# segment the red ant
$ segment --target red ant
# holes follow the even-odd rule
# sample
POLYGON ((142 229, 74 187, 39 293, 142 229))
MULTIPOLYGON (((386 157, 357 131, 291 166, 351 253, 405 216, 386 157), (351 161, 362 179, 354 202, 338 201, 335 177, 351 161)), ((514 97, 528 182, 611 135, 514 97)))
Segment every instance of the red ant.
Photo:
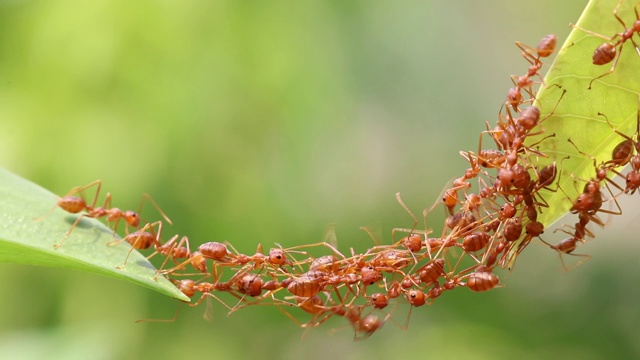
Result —
MULTIPOLYGON (((519 154, 523 152, 546 158, 548 156, 533 148, 550 137, 555 137, 555 134, 548 135, 533 144, 527 145, 524 144, 526 137, 542 134, 545 131, 530 132, 537 126, 553 115, 567 91, 563 89, 562 93, 558 99, 553 110, 548 114, 544 118, 540 119, 540 110, 535 106, 530 106, 522 110, 515 120, 507 107, 506 112, 507 123, 498 122, 498 125, 492 130, 488 130, 482 133, 489 133, 496 143, 499 148, 503 151, 503 156, 498 158, 498 162, 494 163, 492 167, 501 168, 510 167, 516 164, 519 159, 519 154)), ((480 142, 483 140, 481 134, 480 142)), ((553 85, 560 88, 562 88, 558 85, 553 85)))
POLYGON ((378 316, 370 313, 362 317, 362 312, 363 306, 359 305, 349 305, 351 306, 341 307, 336 313, 349 321, 354 330, 354 341, 358 341, 363 340, 371 336, 375 332, 380 329, 391 316, 389 313, 382 319, 378 316))
MULTIPOLYGON (((367 337, 381 327, 384 320, 380 321, 378 317, 362 317, 362 313, 363 305, 357 305, 353 304, 355 297, 348 302, 342 298, 337 290, 333 290, 336 295, 336 301, 329 295, 333 292, 325 291, 309 297, 293 296, 295 304, 284 300, 275 299, 274 303, 282 312, 299 326, 303 328, 308 328, 317 327, 331 318, 336 315, 346 318, 349 321, 355 332, 354 336, 354 340, 361 340, 367 337), (283 309, 282 305, 292 307, 297 307, 306 312, 312 315, 312 319, 305 323, 301 323, 292 315, 287 311, 283 309), (322 300, 321 295, 326 296, 326 300, 322 300)), ((388 305, 388 298, 382 294, 379 293, 372 296, 380 305, 375 308, 382 309, 388 305), (386 305, 381 304, 386 301, 386 305)))
POLYGON ((154 245, 158 253, 158 249, 162 246, 160 242, 160 236, 162 232, 162 221, 157 221, 157 222, 145 224, 141 229, 127 235, 123 238, 110 243, 107 245, 115 245, 125 241, 129 243, 131 247, 124 261, 123 265, 116 267, 121 270, 125 267, 131 252, 135 249, 147 249, 154 245), (157 231, 153 230, 155 226, 159 229, 157 231))
POLYGON ((626 155, 622 157, 618 155, 615 151, 618 147, 614 151, 612 159, 597 166, 596 159, 590 155, 580 151, 572 140, 568 138, 568 142, 574 146, 578 152, 593 159, 593 164, 596 171, 596 177, 588 181, 585 185, 583 192, 578 196, 570 210, 573 213, 578 213, 582 211, 586 211, 592 215, 597 212, 601 212, 616 215, 622 214, 622 211, 615 197, 612 197, 619 211, 615 211, 601 209, 603 202, 602 194, 600 190, 602 181, 606 181, 605 185, 611 194, 608 183, 623 191, 621 187, 609 178, 607 172, 620 163, 626 163, 629 161, 626 155))
POLYGON ((190 306, 195 307, 199 305, 205 298, 209 297, 213 297, 230 310, 232 309, 228 305, 215 295, 210 292, 216 290, 217 284, 205 282, 197 282, 191 279, 185 279, 183 280, 172 280, 173 283, 187 296, 191 298, 197 293, 201 293, 202 295, 196 302, 188 304, 190 306))
MULTIPOLYGON (((197 281, 190 279, 179 280, 171 279, 169 280, 184 294, 191 299, 197 292, 202 294, 198 300, 193 303, 187 303, 190 307, 195 307, 201 304, 206 299, 211 298, 215 299, 232 312, 233 309, 212 292, 216 290, 221 291, 228 291, 229 289, 226 283, 213 283, 197 281)), ((176 321, 181 309, 179 307, 178 310, 172 319, 164 320, 165 319, 155 320, 138 320, 135 322, 145 322, 149 321, 156 322, 172 322, 176 321)), ((210 320, 211 318, 209 306, 209 302, 205 314, 205 319, 210 320)), ((235 297, 240 298, 236 293, 230 293, 235 297)))
MULTIPOLYGON (((611 159, 606 161, 602 163, 600 167, 609 170, 615 167, 620 167, 624 166, 629 163, 632 158, 634 154, 634 150, 638 151, 640 149, 640 145, 630 137, 618 131, 611 123, 606 115, 602 113, 598 113, 598 115, 604 117, 607 123, 612 129, 616 133, 621 136, 625 139, 615 147, 612 151, 611 159)), ((640 113, 640 106, 639 111, 640 113)))
MULTIPOLYGON (((197 250, 190 254, 184 262, 178 264, 173 268, 162 270, 158 270, 157 274, 163 274, 168 275, 178 270, 182 270, 188 264, 201 272, 207 273, 206 260, 215 260, 214 269, 219 266, 242 266, 252 262, 253 269, 262 268, 265 262, 272 263, 276 262, 282 264, 286 263, 290 264, 292 263, 283 257, 282 249, 271 249, 269 255, 263 254, 262 245, 257 246, 255 254, 251 256, 239 253, 229 244, 235 252, 235 254, 229 251, 226 244, 218 242, 207 242, 200 245, 197 250)), ((156 249, 157 252, 167 255, 172 253, 169 244, 171 240, 166 244, 156 249), (167 248, 166 252, 162 251, 167 248)))
POLYGON ((590 81, 588 89, 590 90, 594 81, 610 74, 614 71, 620 58, 624 44, 628 39, 633 43, 634 47, 640 56, 640 48, 633 38, 633 34, 640 33, 640 15, 638 11, 638 4, 634 5, 634 10, 636 18, 631 28, 627 28, 625 23, 617 13, 624 0, 620 0, 613 12, 614 17, 623 27, 625 30, 610 37, 584 29, 573 24, 570 24, 571 27, 579 29, 591 35, 598 37, 607 41, 596 48, 593 55, 593 65, 602 65, 607 64, 613 61, 612 66, 609 71, 595 78, 590 81), (620 38, 614 42, 613 42, 616 38, 620 38))
POLYGON ((561 241, 556 245, 552 245, 548 243, 542 239, 539 239, 551 248, 555 250, 559 253, 562 264, 564 269, 568 271, 572 268, 574 268, 591 259, 591 256, 586 254, 579 254, 573 253, 577 246, 578 239, 575 237, 571 237, 565 239, 561 241), (570 268, 567 267, 562 256, 564 254, 574 256, 582 257, 583 259, 576 263, 570 268))
MULTIPOLYGON (((537 221, 538 212, 537 208, 542 207, 549 207, 544 199, 536 193, 542 189, 554 192, 559 188, 559 184, 555 189, 549 187, 555 180, 558 172, 555 161, 553 163, 536 172, 538 176, 537 180, 533 181, 524 167, 519 164, 514 165, 514 169, 520 166, 523 170, 522 180, 516 180, 515 184, 523 186, 516 186, 519 191, 515 192, 514 205, 518 205, 524 201, 524 206, 519 220, 512 224, 513 219, 507 219, 503 230, 505 239, 508 243, 512 238, 517 240, 516 236, 522 232, 522 218, 525 213, 529 220, 524 227, 525 233, 523 240, 518 243, 512 242, 501 259, 500 263, 503 268, 508 267, 511 271, 517 258, 534 237, 539 237, 544 231, 544 225, 537 221)), ((568 158, 564 157, 561 162, 568 158)), ((511 211, 510 215, 516 213, 511 211)))
POLYGON ((111 207, 112 194, 107 193, 103 206, 95 207, 102 185, 102 180, 97 180, 83 186, 75 187, 57 201, 57 206, 70 213, 79 213, 84 210, 86 213, 81 214, 75 221, 60 242, 53 245, 56 249, 62 246, 65 240, 69 237, 71 233, 84 217, 95 218, 106 217, 106 221, 113 223, 114 236, 120 221, 124 218, 127 234, 130 226, 134 228, 139 228, 140 224, 140 214, 145 200, 150 201, 168 223, 172 225, 172 222, 148 194, 143 194, 138 212, 134 212, 129 210, 123 211, 118 208, 111 207), (84 197, 83 192, 87 189, 96 186, 96 192, 90 205, 88 205, 84 197), (75 196, 75 194, 80 194, 80 196, 75 196))
MULTIPOLYGON (((186 296, 192 297, 197 291, 203 294, 199 300, 189 306, 197 306, 207 297, 213 297, 225 306, 229 311, 228 315, 243 307, 260 303, 262 298, 252 302, 246 300, 246 296, 258 298, 266 287, 270 287, 274 284, 267 285, 259 274, 251 273, 251 266, 246 266, 237 270, 229 280, 223 282, 218 280, 220 276, 217 272, 215 268, 213 273, 214 283, 201 282, 197 283, 192 280, 182 280, 178 281, 172 280, 186 296), (229 306, 212 293, 213 291, 226 292, 240 300, 233 308, 229 306), (243 306, 239 305, 244 302, 243 306)), ((271 291, 276 290, 277 287, 273 287, 271 291)), ((204 317, 210 317, 206 313, 204 317)))
POLYGON ((329 295, 327 295, 327 300, 323 301, 318 294, 311 297, 301 297, 295 296, 295 305, 281 300, 277 300, 276 304, 281 303, 288 306, 296 306, 302 310, 312 315, 312 319, 305 323, 301 323, 292 315, 279 306, 280 310, 295 323, 302 328, 307 328, 316 327, 329 320, 332 316, 337 314, 342 311, 343 305, 335 305, 329 295))
MULTIPOLYGON (((198 251, 190 252, 188 237, 183 236, 180 241, 176 242, 180 235, 176 235, 164 244, 161 243, 162 225, 161 220, 153 223, 147 224, 141 229, 135 232, 129 234, 122 239, 113 242, 108 245, 114 245, 121 242, 126 241, 132 246, 123 264, 117 268, 124 268, 133 249, 144 250, 148 249, 153 246, 156 251, 147 257, 149 259, 158 254, 167 256, 161 267, 163 268, 170 257, 174 260, 182 258, 188 258, 185 262, 179 264, 173 268, 166 270, 157 270, 156 277, 160 274, 170 274, 177 270, 184 269, 184 265, 189 263, 197 270, 201 273, 208 273, 206 262, 207 258, 220 261, 230 261, 234 265, 243 265, 254 259, 260 265, 265 256, 262 254, 257 254, 253 257, 241 256, 237 257, 229 252, 224 244, 215 242, 205 243, 199 246, 198 251), (157 226, 157 231, 153 229, 157 226), (185 242, 187 246, 182 246, 185 242)), ((260 244, 257 248, 261 250, 260 244)))
POLYGON ((636 132, 635 134, 636 140, 615 129, 604 114, 598 113, 604 117, 608 124, 618 135, 622 136, 625 140, 616 146, 612 153, 612 160, 605 162, 602 166, 611 164, 613 166, 623 166, 630 162, 632 168, 630 172, 625 176, 612 169, 612 171, 625 178, 626 182, 624 193, 629 193, 633 194, 640 186, 640 139, 637 139, 640 133, 640 95, 637 116, 636 132), (635 149, 635 156, 633 152, 635 149))
POLYGON ((521 253, 529 244, 533 238, 538 237, 544 233, 544 225, 538 221, 532 220, 526 224, 525 229, 525 236, 522 241, 518 244, 513 243, 509 248, 509 251, 505 254, 512 253, 509 257, 506 256, 501 259, 501 265, 503 268, 508 267, 511 272, 514 267, 516 259, 521 253))
POLYGON ((146 258, 149 259, 160 253, 166 257, 156 274, 156 279, 170 258, 175 262, 176 259, 192 259, 191 264, 193 267, 201 273, 208 273, 206 261, 203 257, 199 256, 201 253, 197 251, 192 253, 190 249, 189 240, 187 236, 182 237, 178 243, 177 239, 181 236, 175 235, 164 244, 155 247, 155 251, 146 258), (195 259, 201 260, 199 262, 195 259), (186 244, 186 246, 182 245, 186 244))
POLYGON ((475 292, 482 292, 490 290, 500 286, 499 280, 497 276, 492 272, 491 268, 484 266, 478 266, 476 271, 468 275, 466 286, 471 290, 475 292))
POLYGON ((286 287, 289 292, 295 296, 308 298, 317 295, 323 289, 326 284, 327 273, 317 270, 311 270, 298 277, 293 277, 282 282, 283 287, 286 287))
POLYGON ((516 76, 512 76, 512 80, 516 86, 516 87, 509 90, 507 103, 516 111, 519 111, 518 108, 522 101, 522 97, 520 90, 525 89, 530 96, 533 97, 533 92, 531 89, 533 82, 529 79, 537 74, 542 79, 539 71, 543 65, 539 58, 548 57, 554 52, 557 41, 557 35, 551 34, 542 38, 535 50, 536 56, 533 55, 534 49, 520 42, 516 41, 515 45, 522 50, 522 55, 531 65, 526 75, 518 77, 516 76))

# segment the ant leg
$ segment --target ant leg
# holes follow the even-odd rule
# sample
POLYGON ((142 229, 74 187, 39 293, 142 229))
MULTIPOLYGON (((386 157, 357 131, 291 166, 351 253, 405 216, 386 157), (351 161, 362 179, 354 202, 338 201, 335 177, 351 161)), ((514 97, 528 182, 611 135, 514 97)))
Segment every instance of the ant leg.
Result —
POLYGON ((65 234, 63 238, 60 242, 53 245, 54 249, 57 249, 61 247, 66 239, 70 236, 71 233, 74 229, 81 221, 83 218, 90 217, 88 214, 83 214, 79 215, 70 228, 65 234))
MULTIPOLYGON (((416 216, 415 216, 404 202, 401 197, 400 192, 396 193, 396 199, 400 205, 411 217, 414 221, 412 228, 413 229, 415 229, 418 223, 418 220, 416 216)), ((393 229, 392 232, 392 242, 395 243, 395 239, 393 229)))
POLYGON ((569 27, 577 29, 582 31, 590 35, 595 36, 604 40, 608 41, 612 41, 616 39, 617 37, 621 37, 619 33, 614 35, 615 36, 610 37, 588 30, 571 23, 570 22, 569 27))
POLYGON ((165 220, 165 221, 171 225, 173 225, 172 221, 170 219, 164 212, 160 207, 149 194, 144 193, 142 196, 138 210, 138 214, 140 214, 142 210, 145 200, 151 202, 151 203, 161 215, 165 220))
MULTIPOLYGON (((620 22, 623 27, 624 28, 626 29, 627 27, 623 20, 619 17, 618 12, 619 9, 623 2, 623 0, 620 0, 613 12, 614 17, 620 22)), ((636 17, 638 14, 636 9, 636 11, 636 17)), ((635 7, 634 5, 634 9, 635 11, 635 7)), ((636 5, 637 7, 637 4, 636 5)))
POLYGON ((135 323, 152 322, 158 322, 169 323, 174 322, 177 320, 184 302, 181 301, 175 314, 172 319, 140 319, 135 321, 135 323))
MULTIPOLYGON (((117 209, 112 208, 112 193, 107 193, 102 209, 106 212, 95 217, 100 217, 106 215, 107 217, 107 222, 112 221, 114 222, 113 227, 113 232, 112 236, 115 240, 117 233, 117 229, 121 219, 122 219, 123 214, 118 208, 117 211, 117 215, 113 214, 114 213, 109 213, 109 210, 115 210, 117 209)), ((129 234, 128 224, 125 220, 125 234, 129 234)))
POLYGON ((156 272, 156 279, 171 257, 175 264, 175 261, 176 258, 174 252, 175 249, 180 249, 186 242, 187 256, 188 259, 191 255, 190 246, 189 241, 187 236, 183 236, 177 244, 176 241, 179 236, 177 234, 164 244, 164 245, 156 247, 156 251, 146 258, 149 259, 158 254, 164 254, 165 258, 159 269, 156 272), (166 247, 171 245, 168 249, 166 247))

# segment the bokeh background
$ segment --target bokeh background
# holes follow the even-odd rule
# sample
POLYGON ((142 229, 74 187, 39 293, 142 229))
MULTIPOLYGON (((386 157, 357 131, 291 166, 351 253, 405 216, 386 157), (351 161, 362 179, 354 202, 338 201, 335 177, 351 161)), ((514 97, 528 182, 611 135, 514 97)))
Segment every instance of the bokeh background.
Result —
MULTIPOLYGON (((372 242, 359 226, 379 227, 386 242, 393 227, 411 227, 412 220, 394 199, 397 191, 416 214, 433 203, 447 183, 468 167, 457 152, 475 148, 485 121, 494 122, 510 84, 509 74, 523 74, 528 66, 513 43, 516 39, 534 46, 543 35, 555 32, 563 42, 587 1, 486 2, 468 1, 323 2, 145 1, 40 1, 0 0, 0 165, 59 194, 99 178, 114 196, 114 206, 136 209, 141 193, 150 193, 174 221, 173 232, 188 235, 194 243, 229 240, 241 252, 251 253, 257 244, 290 246, 322 240, 326 224, 335 223, 340 250, 364 250, 372 242)), ((173 317, 179 302, 134 285, 89 274, 0 263, 0 275, 5 284, 0 301, 0 355, 19 359, 248 358, 386 358, 406 355, 445 358, 631 358, 640 356, 637 250, 635 235, 640 212, 629 203, 603 234, 579 250, 595 256, 588 264, 564 273, 557 253, 534 241, 511 274, 499 272, 505 288, 480 294, 460 289, 442 296, 435 304, 414 310, 407 331, 390 322, 367 341, 352 342, 352 333, 342 318, 306 333, 274 307, 249 307, 230 316, 216 303, 212 322, 203 320, 204 307, 183 309, 176 323, 133 323, 136 319, 173 317)), ((429 217, 430 226, 440 229, 445 211, 437 208, 429 217)))

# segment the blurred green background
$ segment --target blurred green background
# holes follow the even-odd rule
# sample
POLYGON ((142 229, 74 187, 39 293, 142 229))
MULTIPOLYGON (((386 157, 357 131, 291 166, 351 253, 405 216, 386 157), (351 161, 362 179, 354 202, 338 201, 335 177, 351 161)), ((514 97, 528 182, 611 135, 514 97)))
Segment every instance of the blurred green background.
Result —
MULTIPOLYGON (((448 181, 460 175, 467 166, 457 151, 475 148, 485 120, 493 123, 510 84, 509 74, 523 74, 528 66, 513 43, 516 39, 534 46, 543 35, 556 32, 563 41, 587 2, 435 1, 358 2, 108 1, 38 1, 0 0, 0 164, 58 193, 100 178, 119 208, 136 209, 141 193, 150 193, 175 222, 172 232, 188 235, 194 243, 229 240, 241 252, 251 253, 257 244, 290 246, 321 241, 326 224, 336 223, 340 250, 364 250, 372 242, 359 226, 379 227, 388 243, 393 227, 410 227, 413 222, 393 197, 397 191, 416 214, 433 203, 448 181)), ((7 286, 0 300, 0 355, 15 358, 103 359, 232 357, 237 358, 386 358, 405 355, 446 358, 628 358, 640 356, 637 253, 638 245, 623 228, 638 221, 638 215, 627 205, 624 217, 616 218, 606 233, 579 250, 595 255, 589 263, 565 274, 556 253, 535 242, 520 259, 513 274, 498 273, 507 287, 479 295, 462 289, 443 296, 433 306, 414 309, 407 331, 390 322, 367 341, 352 342, 352 332, 340 318, 305 333, 275 308, 253 306, 230 316, 216 303, 212 322, 203 321, 204 307, 185 308, 175 323, 134 323, 136 319, 173 317, 179 302, 134 285, 87 274, 1 263, 0 273, 7 286)), ((444 211, 437 209, 429 218, 430 227, 440 230, 444 211)), ((404 323, 407 308, 398 310, 397 322, 404 323)))

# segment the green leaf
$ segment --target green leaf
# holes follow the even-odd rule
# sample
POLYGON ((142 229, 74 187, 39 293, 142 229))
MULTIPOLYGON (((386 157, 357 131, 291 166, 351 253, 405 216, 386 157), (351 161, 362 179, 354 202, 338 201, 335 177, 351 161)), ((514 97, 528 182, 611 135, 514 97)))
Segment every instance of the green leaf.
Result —
MULTIPOLYGON (((558 183, 567 195, 561 191, 541 193, 550 205, 538 218, 547 227, 569 211, 573 201, 583 189, 585 181, 595 176, 593 160, 581 154, 567 141, 570 137, 579 150, 596 158, 598 164, 611 158, 612 149, 624 139, 613 131, 599 112, 605 114, 617 130, 630 136, 635 133, 640 91, 640 57, 629 40, 622 47, 622 54, 614 72, 593 82, 592 89, 588 89, 591 80, 609 70, 613 64, 595 65, 591 62, 594 50, 606 40, 574 28, 558 54, 545 79, 547 86, 542 88, 537 97, 543 118, 557 107, 551 116, 541 124, 547 134, 555 133, 556 137, 544 140, 540 145, 540 150, 548 155, 550 159, 539 159, 542 166, 557 160, 561 176, 558 183), (558 104, 562 90, 552 85, 559 85, 568 92, 558 104), (559 163, 566 155, 571 157, 559 163)), ((591 0, 576 25, 581 28, 610 37, 624 30, 612 13, 619 0, 591 0)), ((629 28, 636 19, 633 9, 634 1, 624 1, 618 11, 619 15, 629 28)), ((607 198, 613 197, 605 190, 603 194, 607 198)), ((535 138, 528 139, 528 143, 536 142, 535 138)), ((605 202, 605 207, 614 205, 605 202)))
POLYGON ((113 231, 96 219, 83 218, 60 248, 54 249, 53 245, 61 241, 77 217, 58 208, 51 210, 56 204, 58 197, 45 189, 0 168, 0 255, 0 261, 70 269, 94 273, 128 281, 147 287, 180 300, 190 300, 169 281, 163 277, 154 278, 156 274, 154 266, 139 252, 133 250, 125 267, 121 270, 115 267, 122 265, 131 247, 125 242, 112 246, 106 246, 108 242, 113 241, 113 231))

